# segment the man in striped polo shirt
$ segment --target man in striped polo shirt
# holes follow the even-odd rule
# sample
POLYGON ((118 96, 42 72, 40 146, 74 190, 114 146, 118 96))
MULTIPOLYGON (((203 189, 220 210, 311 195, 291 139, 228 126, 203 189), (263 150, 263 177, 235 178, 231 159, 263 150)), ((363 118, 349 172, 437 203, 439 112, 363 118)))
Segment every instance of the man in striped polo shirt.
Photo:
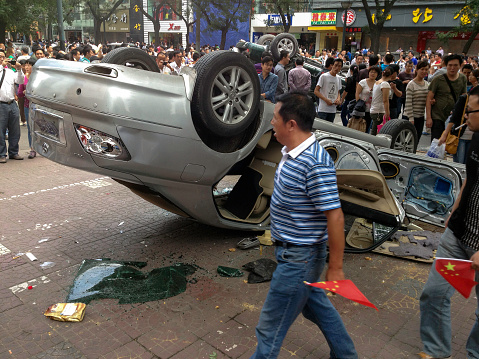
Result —
POLYGON ((358 358, 354 345, 340 317, 323 290, 305 285, 303 281, 318 282, 325 266, 327 253, 327 240, 329 244, 329 264, 325 280, 341 280, 345 278, 343 271, 344 233, 344 218, 338 194, 334 164, 329 155, 318 143, 311 132, 315 114, 314 103, 303 93, 292 92, 281 97, 275 107, 272 123, 276 139, 284 146, 282 150, 283 156, 275 175, 274 188, 270 206, 271 216, 271 232, 275 245, 275 253, 278 264, 273 276, 269 292, 263 307, 256 330, 258 342, 257 350, 251 358, 276 358, 289 328, 300 313, 317 325, 323 333, 330 347, 330 358, 353 359, 358 358))

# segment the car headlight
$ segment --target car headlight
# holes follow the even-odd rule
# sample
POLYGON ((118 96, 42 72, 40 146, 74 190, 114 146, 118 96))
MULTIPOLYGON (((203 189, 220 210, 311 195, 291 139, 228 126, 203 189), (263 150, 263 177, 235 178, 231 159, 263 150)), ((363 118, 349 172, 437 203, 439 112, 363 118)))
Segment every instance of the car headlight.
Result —
POLYGON ((118 138, 100 131, 78 124, 74 124, 77 135, 84 149, 89 153, 103 157, 121 160, 128 160, 131 158, 127 150, 121 140, 118 138))

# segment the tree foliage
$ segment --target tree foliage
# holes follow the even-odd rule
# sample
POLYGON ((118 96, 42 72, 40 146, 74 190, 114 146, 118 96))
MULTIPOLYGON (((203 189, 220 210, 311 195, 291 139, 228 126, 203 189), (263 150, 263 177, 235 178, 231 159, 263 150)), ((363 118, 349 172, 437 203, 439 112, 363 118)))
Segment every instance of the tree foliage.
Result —
POLYGON ((375 53, 379 52, 380 34, 384 27, 385 22, 390 19, 390 12, 397 0, 385 0, 381 2, 380 0, 374 0, 374 6, 370 6, 368 3, 368 0, 361 0, 365 11, 368 23, 368 29, 369 35, 371 39, 371 50, 375 53))
POLYGON ((464 46, 462 51, 467 54, 475 38, 479 33, 479 0, 466 0, 462 9, 458 11, 455 15, 454 19, 459 19, 460 24, 450 31, 446 32, 436 32, 436 36, 443 42, 447 43, 450 38, 456 37, 460 33, 465 33, 470 32, 470 36, 468 40, 464 46))
MULTIPOLYGON (((28 36, 35 34, 37 30, 44 32, 50 26, 57 24, 57 7, 56 0, 0 0, 0 42, 5 42, 5 31, 9 31, 13 33, 17 33, 28 36)), ((71 23, 73 19, 73 8, 80 0, 63 0, 64 21, 71 23)))
POLYGON ((109 18, 115 11, 125 0, 115 0, 111 1, 99 0, 84 0, 84 4, 89 10, 92 15, 94 22, 94 30, 95 42, 99 44, 101 37, 101 24, 109 18))
POLYGON ((208 31, 221 31, 221 38, 220 49, 224 49, 226 41, 226 35, 230 30, 234 31, 238 30, 238 23, 240 22, 247 21, 251 12, 251 0, 213 0, 209 1, 199 0, 193 0, 198 2, 197 7, 201 9, 201 14, 208 24, 208 31))

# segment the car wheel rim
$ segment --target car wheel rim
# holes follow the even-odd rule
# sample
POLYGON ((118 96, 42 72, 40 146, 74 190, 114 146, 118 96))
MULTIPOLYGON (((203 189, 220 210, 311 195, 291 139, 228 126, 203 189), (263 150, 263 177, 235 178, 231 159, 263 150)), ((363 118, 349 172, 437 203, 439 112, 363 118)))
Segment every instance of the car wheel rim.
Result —
POLYGON ((413 153, 414 153, 414 136, 411 130, 402 130, 398 135, 396 139, 394 146, 394 150, 395 149, 406 152, 413 153))
POLYGON ((294 42, 290 39, 286 39, 279 40, 278 47, 280 51, 285 50, 289 52, 290 54, 293 52, 294 48, 294 42))
POLYGON ((211 106, 218 120, 223 123, 229 125, 237 124, 243 121, 249 113, 254 100, 254 84, 249 74, 242 68, 231 66, 220 71, 215 77, 211 91, 211 106))

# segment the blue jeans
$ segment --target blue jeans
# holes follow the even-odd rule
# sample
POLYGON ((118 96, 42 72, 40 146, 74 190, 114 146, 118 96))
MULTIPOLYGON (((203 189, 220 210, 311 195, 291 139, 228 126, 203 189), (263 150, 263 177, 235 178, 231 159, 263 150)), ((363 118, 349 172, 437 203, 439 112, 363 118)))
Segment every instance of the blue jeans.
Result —
POLYGON ((27 127, 27 131, 28 137, 29 147, 32 148, 32 138, 30 129, 29 114, 29 107, 24 107, 25 121, 26 119, 27 127))
POLYGON ((18 154, 19 148, 20 131, 19 114, 19 110, 17 105, 15 101, 10 104, 0 103, 0 157, 5 157, 7 154, 7 149, 5 137, 8 129, 8 153, 9 157, 13 156, 18 154))
MULTIPOLYGON (((456 290, 436 271, 434 261, 428 279, 420 298, 420 304, 421 318, 420 331, 422 342, 424 346, 424 352, 435 358, 444 358, 451 355, 451 324, 450 299, 456 290)), ((461 243, 454 235, 452 231, 447 228, 441 238, 439 247, 435 257, 463 259, 469 260, 475 251, 461 243)), ((479 359, 479 284, 475 289, 478 300, 478 306, 476 309, 476 320, 470 333, 466 346, 468 359, 479 359)), ((479 272, 476 272, 475 280, 479 282, 479 272)))
POLYGON ((467 153, 468 153, 471 141, 472 140, 462 140, 460 137, 459 141, 456 154, 453 155, 453 161, 457 163, 460 163, 465 164, 466 160, 467 153))
POLYGON ((335 118, 335 113, 319 112, 318 111, 318 116, 320 119, 328 121, 333 123, 335 118))
POLYGON ((341 113, 341 118, 343 126, 347 126, 350 118, 351 117, 347 108, 350 101, 349 100, 345 100, 342 106, 341 113))
POLYGON ((278 265, 274 273, 269 291, 260 315, 259 322, 256 328, 256 334, 258 341, 257 350, 250 359, 277 358, 283 341, 289 328, 302 311, 305 318, 315 323, 323 333, 329 345, 331 358, 352 359, 358 358, 354 345, 338 313, 322 289, 305 285, 302 281, 315 282, 320 281, 320 275, 324 268, 326 259, 326 243, 318 245, 306 246, 275 247, 275 253, 278 265))

